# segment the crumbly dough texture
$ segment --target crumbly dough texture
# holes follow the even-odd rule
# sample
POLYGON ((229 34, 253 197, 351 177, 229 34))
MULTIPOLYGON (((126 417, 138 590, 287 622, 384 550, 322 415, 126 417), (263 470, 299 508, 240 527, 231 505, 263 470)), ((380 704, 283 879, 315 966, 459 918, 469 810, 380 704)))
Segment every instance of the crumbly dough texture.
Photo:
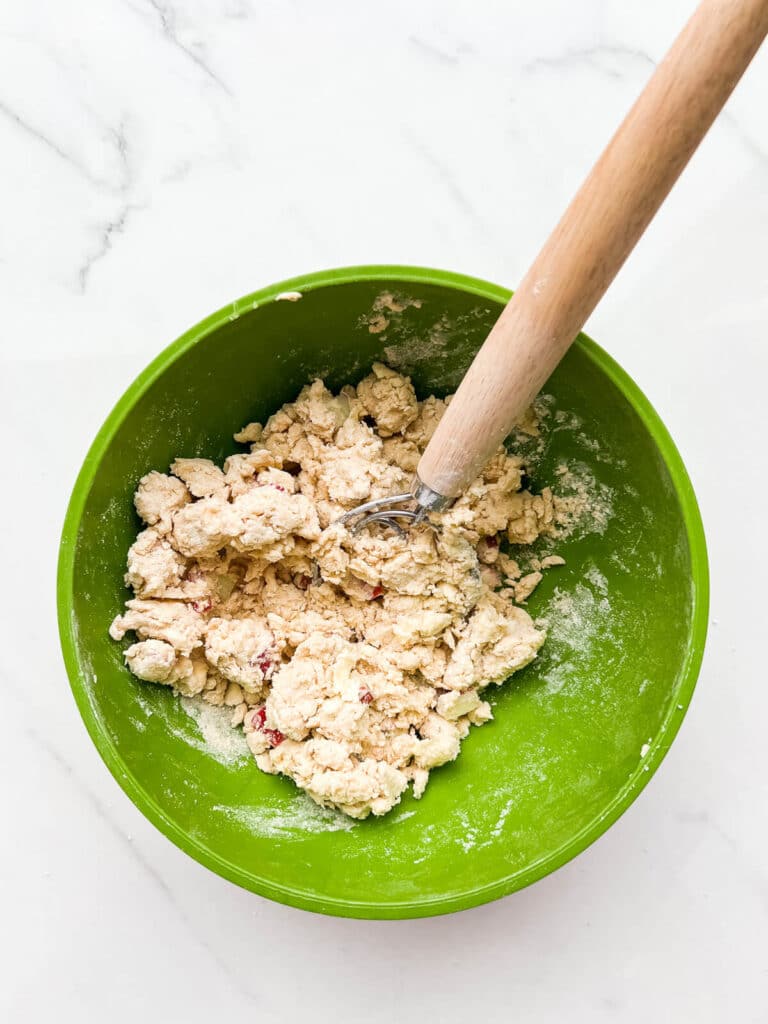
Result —
MULTIPOLYGON (((471 725, 481 725, 493 717, 483 688, 502 682, 533 659, 546 637, 520 605, 539 582, 541 572, 522 574, 517 562, 499 550, 501 540, 524 545, 553 532, 557 502, 546 488, 539 496, 522 489, 523 462, 501 448, 453 509, 402 538, 373 526, 354 535, 336 520, 356 504, 405 490, 447 403, 432 396, 419 403, 409 379, 377 363, 368 377, 334 395, 317 379, 261 426, 252 422, 234 437, 251 450, 229 457, 221 468, 201 458, 177 458, 168 475, 153 471, 140 480, 134 506, 146 525, 129 550, 126 583, 135 594, 109 628, 115 641, 131 632, 134 641, 125 651, 126 664, 139 679, 172 686, 178 693, 232 708, 232 726, 244 728, 249 747, 262 771, 287 775, 321 805, 336 807, 356 818, 384 814, 397 804, 410 782, 417 797, 424 792, 430 770, 455 758, 471 725)), ((552 555, 537 566, 562 564, 552 555)))

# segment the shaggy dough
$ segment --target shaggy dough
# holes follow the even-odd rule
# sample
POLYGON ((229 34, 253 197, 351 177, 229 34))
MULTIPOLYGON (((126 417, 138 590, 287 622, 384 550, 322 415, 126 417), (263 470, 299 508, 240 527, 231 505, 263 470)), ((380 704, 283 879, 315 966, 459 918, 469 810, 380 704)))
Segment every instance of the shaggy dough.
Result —
MULTIPOLYGON (((140 678, 233 710, 233 725, 241 726, 261 770, 288 775, 321 805, 334 806, 356 818, 389 812, 411 782, 416 796, 422 795, 431 769, 455 758, 471 724, 480 725, 493 717, 482 688, 502 682, 533 659, 546 637, 520 606, 541 578, 540 571, 525 574, 499 547, 502 540, 525 545, 552 531, 557 501, 547 489, 540 496, 521 489, 523 462, 502 448, 451 510, 403 538, 371 527, 354 536, 336 520, 359 503, 404 490, 447 404, 433 396, 419 403, 409 379, 378 363, 367 378, 333 396, 319 379, 262 425, 250 423, 234 437, 251 450, 227 459, 221 469, 203 458, 176 459, 167 475, 152 471, 140 481, 134 504, 146 526, 129 550, 126 582, 135 595, 109 629, 114 640, 133 632, 137 640, 124 651, 128 667, 140 678)), ((555 555, 536 566, 562 564, 555 555)))

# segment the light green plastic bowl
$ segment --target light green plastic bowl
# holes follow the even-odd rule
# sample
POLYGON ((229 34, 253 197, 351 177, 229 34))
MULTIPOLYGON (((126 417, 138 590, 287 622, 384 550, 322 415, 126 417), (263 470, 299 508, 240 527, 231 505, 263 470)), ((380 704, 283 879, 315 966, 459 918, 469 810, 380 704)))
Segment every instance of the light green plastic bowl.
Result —
POLYGON ((333 270, 288 281, 255 293, 210 316, 168 347, 126 391, 98 433, 77 480, 64 524, 58 575, 58 605, 62 647, 74 695, 90 735, 111 772, 139 809, 178 846, 219 874, 256 893, 300 908, 353 917, 405 918, 443 913, 477 905, 520 889, 564 864, 604 832, 640 793, 667 752, 691 697, 705 642, 708 596, 705 539, 692 487, 672 440, 647 400, 616 363, 582 335, 545 388, 551 406, 543 453, 531 471, 532 487, 561 486, 555 469, 564 462, 594 480, 609 518, 604 531, 580 532, 556 547, 568 565, 549 572, 528 605, 531 615, 550 619, 551 635, 537 660, 491 696, 496 719, 467 737, 458 760, 435 771, 420 802, 408 794, 390 816, 356 823, 311 806, 288 779, 263 775, 252 761, 206 744, 196 724, 168 689, 138 682, 124 669, 121 646, 108 639, 107 628, 127 597, 122 581, 126 552, 140 527, 131 500, 138 479, 151 469, 164 471, 175 456, 206 456, 218 462, 237 449, 231 434, 247 421, 263 420, 317 375, 334 388, 359 379, 375 360, 389 361, 411 375, 419 395, 453 391, 510 293, 486 282, 440 271, 391 265, 333 270), (420 302, 394 314, 383 333, 370 330, 375 299, 385 290, 420 302), (292 290, 303 293, 299 301, 276 300, 292 290))

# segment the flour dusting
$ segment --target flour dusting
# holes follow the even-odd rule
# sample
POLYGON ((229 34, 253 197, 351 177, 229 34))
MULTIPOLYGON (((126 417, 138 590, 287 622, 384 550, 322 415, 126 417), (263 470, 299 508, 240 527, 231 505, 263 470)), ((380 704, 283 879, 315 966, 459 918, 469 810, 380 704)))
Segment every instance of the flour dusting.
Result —
POLYGON ((288 806, 271 806, 267 805, 232 807, 224 805, 214 805, 213 810, 238 823, 254 835, 267 838, 300 839, 303 835, 327 832, 346 831, 359 827, 355 821, 338 811, 321 807, 305 795, 297 795, 288 806))
POLYGON ((451 321, 444 315, 432 325, 424 336, 417 338, 411 338, 397 345, 388 345, 384 350, 384 354, 387 358, 387 362, 394 370, 413 370, 414 365, 442 355, 445 351, 450 341, 451 321))
POLYGON ((595 565, 591 565, 586 571, 584 575, 587 580, 592 583, 595 588, 602 594, 607 594, 608 590, 608 581, 601 571, 595 565))
POLYGON ((576 460, 566 464, 559 464, 555 471, 557 492, 560 497, 559 524, 558 535, 560 539, 577 538, 593 533, 603 535, 614 513, 613 504, 613 489, 597 480, 589 466, 576 460))
POLYGON ((470 821, 468 815, 464 812, 459 813, 459 820, 463 830, 463 834, 456 837, 455 841, 462 849, 466 854, 476 847, 478 837, 478 830, 470 825, 470 821))
POLYGON ((421 299, 385 292, 376 297, 370 312, 361 317, 361 323, 372 334, 378 335, 385 344, 383 351, 387 363, 390 367, 408 375, 420 375, 427 369, 432 387, 438 390, 455 390, 491 327, 495 318, 493 310, 484 306, 476 306, 464 313, 451 316, 444 313, 436 317, 430 325, 425 325, 423 319, 415 320, 411 311, 421 309, 424 304, 421 299), (451 356, 450 360, 444 358, 448 352, 451 356))
POLYGON ((196 723, 202 737, 203 743, 198 749, 202 749, 223 764, 231 764, 250 757, 246 740, 242 731, 232 727, 232 708, 224 708, 206 704, 189 697, 183 697, 179 699, 184 712, 196 723))
POLYGON ((541 677, 545 683, 545 694, 558 693, 568 681, 579 676, 582 662, 589 657, 591 647, 596 638, 605 636, 611 610, 610 599, 599 591, 595 591, 583 583, 578 583, 568 592, 558 587, 543 612, 548 626, 547 644, 551 668, 541 677))
POLYGON ((509 799, 502 809, 497 820, 496 824, 493 828, 491 834, 494 838, 498 838, 501 834, 507 818, 514 804, 514 797, 509 799))

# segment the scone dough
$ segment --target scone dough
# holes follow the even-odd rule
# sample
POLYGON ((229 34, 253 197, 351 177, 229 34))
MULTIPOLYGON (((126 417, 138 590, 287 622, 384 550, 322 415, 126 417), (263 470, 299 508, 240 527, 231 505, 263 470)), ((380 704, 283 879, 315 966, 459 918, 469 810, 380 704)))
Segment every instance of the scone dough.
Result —
POLYGON ((177 458, 167 474, 152 471, 139 482, 134 506, 146 526, 129 550, 126 583, 135 593, 109 630, 115 640, 134 634, 124 658, 135 676, 232 709, 234 726, 242 728, 260 769, 288 776, 321 805, 336 807, 355 818, 384 814, 397 804, 410 782, 417 797, 423 793, 431 769, 455 758, 471 725, 481 725, 493 716, 482 689, 502 682, 533 659, 546 637, 520 605, 542 576, 537 572, 523 577, 516 562, 500 551, 500 543, 529 544, 552 529, 554 500, 550 491, 535 496, 522 488, 523 462, 501 449, 452 509, 402 538, 373 526, 354 535, 336 520, 361 502, 404 491, 446 405, 440 398, 418 401, 409 379, 378 363, 368 377, 334 395, 317 379, 262 425, 249 423, 235 438, 251 450, 228 458, 221 468, 201 458, 177 458))

